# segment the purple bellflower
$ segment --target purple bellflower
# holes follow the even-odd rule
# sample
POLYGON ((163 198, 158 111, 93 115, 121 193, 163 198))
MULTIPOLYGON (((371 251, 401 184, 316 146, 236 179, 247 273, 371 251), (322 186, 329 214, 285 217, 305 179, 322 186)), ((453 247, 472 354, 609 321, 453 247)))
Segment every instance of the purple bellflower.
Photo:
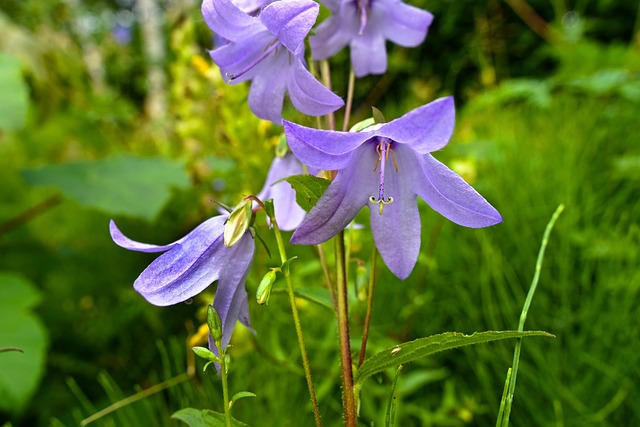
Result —
POLYGON ((267 175, 264 186, 257 197, 261 200, 273 199, 276 220, 280 229, 284 231, 290 231, 295 229, 302 221, 307 213, 296 203, 296 193, 286 181, 276 182, 282 179, 295 175, 304 174, 303 165, 292 153, 288 153, 283 157, 276 156, 271 165, 267 175))
POLYGON ((168 306, 188 300, 203 291, 212 283, 217 280, 218 284, 213 306, 221 317, 223 334, 222 343, 223 347, 228 344, 237 320, 250 328, 250 323, 245 282, 253 257, 255 246, 253 237, 248 231, 233 247, 226 247, 223 240, 224 225, 226 217, 221 215, 208 219, 184 237, 167 245, 159 246, 133 241, 122 234, 112 219, 110 223, 110 233, 114 242, 125 249, 142 252, 165 252, 151 263, 134 282, 134 289, 138 292, 150 303, 159 306, 168 306))
POLYGON ((321 0, 332 13, 317 29, 316 34, 310 37, 310 42, 313 58, 317 60, 326 59, 333 56, 346 46, 350 46, 352 66, 356 77, 363 77, 370 74, 383 74, 387 67, 386 39, 405 47, 415 47, 423 42, 434 16, 428 12, 406 4, 399 0, 321 0))
POLYGON ((386 264, 399 279, 407 278, 416 264, 420 248, 420 218, 416 197, 420 196, 435 210, 457 224, 475 228, 490 226, 502 221, 501 214, 459 176, 433 157, 430 152, 443 148, 448 142, 453 132, 455 116, 453 97, 438 99, 388 123, 375 125, 360 132, 340 132, 312 129, 284 121, 285 132, 290 149, 303 162, 311 167, 338 171, 336 177, 293 235, 290 242, 300 244, 319 244, 339 233, 356 215, 365 204, 370 207, 370 223, 375 243, 386 264))
POLYGON ((276 1, 267 5, 261 9, 256 17, 242 11, 229 0, 203 0, 202 11, 205 21, 212 30, 229 42, 210 52, 213 61, 220 67, 221 73, 232 84, 252 80, 248 101, 251 109, 256 116, 282 125, 282 111, 285 93, 288 93, 294 107, 304 114, 314 116, 323 115, 336 110, 344 104, 341 98, 336 95, 314 78, 304 65, 304 40, 316 20, 319 10, 318 4, 310 0, 296 0, 276 1))

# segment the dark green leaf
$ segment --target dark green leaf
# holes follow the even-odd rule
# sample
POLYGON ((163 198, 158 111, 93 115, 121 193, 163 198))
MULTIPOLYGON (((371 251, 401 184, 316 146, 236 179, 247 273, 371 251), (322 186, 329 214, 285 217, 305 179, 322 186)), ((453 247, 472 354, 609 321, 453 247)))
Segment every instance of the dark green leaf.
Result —
POLYGON ((35 286, 22 277, 7 273, 0 273, 0 349, 17 348, 23 351, 4 351, 0 357, 0 410, 16 414, 20 412, 36 388, 44 371, 44 366, 47 343, 47 337, 45 329, 39 320, 30 310, 41 298, 35 286))
POLYGON ((489 331, 485 332, 478 332, 468 335, 456 332, 449 332, 419 339, 392 347, 375 354, 364 362, 358 371, 354 379, 356 386, 362 383, 365 379, 390 367, 398 366, 441 351, 476 344, 505 339, 537 336, 554 337, 553 335, 543 331, 527 331, 523 332, 513 331, 489 331))
POLYGON ((152 220, 169 200, 171 187, 186 188, 189 184, 189 179, 182 165, 163 158, 144 158, 132 156, 120 156, 97 161, 90 161, 48 166, 38 169, 22 171, 24 178, 31 185, 53 186, 58 188, 63 194, 84 206, 104 211, 112 215, 123 215, 152 220))
POLYGON ((25 123, 29 98, 27 86, 21 74, 20 65, 19 61, 14 57, 0 52, 0 129, 12 130, 22 128, 25 123))
MULTIPOLYGON (((192 408, 185 408, 176 412, 172 416, 172 418, 182 421, 191 427, 225 427, 225 415, 209 410, 203 410, 192 408)), ((235 427, 249 427, 248 425, 232 418, 231 421, 231 425, 235 427)))
POLYGON ((289 183, 296 193, 296 200, 298 205, 308 212, 312 209, 329 185, 331 181, 311 175, 295 175, 284 179, 289 183))

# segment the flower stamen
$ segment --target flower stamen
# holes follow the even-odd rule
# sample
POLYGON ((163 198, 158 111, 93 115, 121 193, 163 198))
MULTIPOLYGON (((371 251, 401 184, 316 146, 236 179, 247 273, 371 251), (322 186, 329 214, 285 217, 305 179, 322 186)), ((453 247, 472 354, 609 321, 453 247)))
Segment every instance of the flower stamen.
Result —
POLYGON ((227 80, 227 84, 229 84, 234 80, 243 75, 255 67, 274 51, 280 44, 279 40, 274 40, 257 59, 248 65, 243 69, 239 73, 231 75, 227 73, 226 76, 227 80))
POLYGON ((357 7, 360 14, 360 27, 357 35, 363 35, 364 31, 367 24, 368 17, 368 13, 370 6, 370 0, 357 0, 357 7))

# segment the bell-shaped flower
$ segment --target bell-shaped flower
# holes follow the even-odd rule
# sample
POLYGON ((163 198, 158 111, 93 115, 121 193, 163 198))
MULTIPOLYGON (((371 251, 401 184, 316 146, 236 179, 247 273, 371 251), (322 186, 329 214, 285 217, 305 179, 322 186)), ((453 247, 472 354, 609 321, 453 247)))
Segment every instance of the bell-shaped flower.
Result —
POLYGON ((228 344, 237 320, 250 328, 250 323, 245 282, 253 257, 255 246, 253 238, 248 230, 232 248, 225 246, 223 239, 225 216, 216 216, 205 221, 184 237, 168 245, 160 246, 133 241, 124 235, 117 227, 114 221, 110 221, 110 233, 114 242, 125 249, 142 252, 165 252, 149 265, 134 282, 134 289, 138 292, 150 303, 159 306, 168 306, 188 300, 201 292, 214 282, 218 281, 213 306, 221 317, 223 328, 223 347, 228 344))
POLYGON ((249 95, 249 106, 255 115, 278 124, 282 124, 282 111, 285 93, 288 93, 294 107, 304 114, 314 116, 323 115, 336 110, 344 104, 342 99, 325 87, 304 67, 304 40, 317 18, 319 5, 311 0, 296 0, 276 1, 263 7, 256 16, 245 13, 229 0, 203 0, 202 11, 205 21, 212 30, 229 42, 210 52, 211 57, 220 68, 222 75, 232 84, 252 80, 249 95))
POLYGON ((268 172, 264 186, 257 197, 261 200, 273 199, 276 220, 280 229, 284 231, 294 230, 302 221, 307 213, 296 203, 296 193, 287 182, 281 180, 288 177, 305 173, 302 164, 294 155, 289 152, 283 157, 276 156, 273 161, 268 172))
POLYGON ((386 39, 405 47, 415 47, 423 42, 433 18, 431 13, 406 4, 399 0, 320 0, 332 13, 317 29, 316 34, 310 37, 310 42, 313 58, 319 60, 330 58, 346 46, 350 45, 351 61, 355 76, 361 77, 371 74, 383 74, 387 67, 386 39))
POLYGON ((459 176, 433 157, 430 152, 444 148, 453 133, 455 114, 453 99, 449 97, 436 100, 388 123, 375 125, 360 132, 341 132, 312 129, 285 121, 285 132, 290 149, 303 162, 311 167, 339 171, 323 195, 292 236, 291 242, 299 244, 319 244, 339 233, 356 215, 365 204, 370 207, 370 223, 375 243, 386 264, 397 277, 405 279, 413 270, 419 254, 421 222, 416 199, 418 195, 435 210, 457 224, 475 228, 490 226, 502 221, 500 214, 478 193, 459 176))

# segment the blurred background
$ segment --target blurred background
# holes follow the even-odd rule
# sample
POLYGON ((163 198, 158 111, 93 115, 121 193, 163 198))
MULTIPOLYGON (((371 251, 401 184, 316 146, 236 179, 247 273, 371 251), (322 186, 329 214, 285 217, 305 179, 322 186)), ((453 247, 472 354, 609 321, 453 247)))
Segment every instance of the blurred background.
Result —
MULTIPOLYGON (((169 415, 184 407, 222 409, 220 383, 210 370, 205 376, 188 347, 205 342, 201 327, 216 286, 190 303, 160 309, 146 303, 130 286, 155 255, 128 252, 112 244, 107 229, 113 217, 124 233, 139 241, 162 244, 178 239, 218 210, 214 200, 232 205, 261 189, 281 129, 253 117, 246 106, 247 86, 227 86, 207 55, 213 41, 196 1, 112 0, 0 0, 0 347, 19 347, 25 352, 0 352, 0 426, 73 426, 111 404, 159 383, 167 388, 97 419, 92 426, 179 426, 169 415)), ((357 81, 353 121, 366 118, 374 104, 391 120, 440 96, 455 95, 458 114, 454 139, 437 157, 460 173, 503 214, 504 223, 484 230, 465 229, 443 219, 422 202, 422 252, 410 279, 399 281, 379 261, 369 354, 408 340, 442 332, 516 329, 545 225, 560 202, 567 206, 552 235, 526 327, 555 333, 556 339, 531 338, 524 342, 511 423, 518 426, 640 426, 640 228, 640 4, 621 0, 416 0, 411 3, 436 15, 425 44, 412 50, 389 45, 389 73, 357 81)), ((255 336, 239 325, 231 344, 230 391, 249 390, 258 396, 235 403, 234 416, 256 427, 313 425, 287 299, 279 281, 268 306, 258 306, 252 296, 264 272, 280 263, 259 246, 247 284, 255 336)), ((500 342, 441 354, 407 365, 398 379, 397 426, 494 426, 514 342, 500 342)), ((317 255, 310 248, 291 247, 298 260, 291 266, 325 424, 340 425, 341 409, 335 322, 317 255)), ((366 228, 348 233, 353 349, 358 350, 365 310, 364 294, 370 267, 371 240, 366 210, 358 220, 366 228)), ((367 381, 361 393, 361 425, 383 425, 393 371, 367 381)), ((348 50, 332 61, 333 90, 344 97, 348 72, 348 50)), ((260 215, 258 230, 274 254, 275 243, 260 215)), ((284 118, 311 125, 316 123, 287 107, 284 118)))

